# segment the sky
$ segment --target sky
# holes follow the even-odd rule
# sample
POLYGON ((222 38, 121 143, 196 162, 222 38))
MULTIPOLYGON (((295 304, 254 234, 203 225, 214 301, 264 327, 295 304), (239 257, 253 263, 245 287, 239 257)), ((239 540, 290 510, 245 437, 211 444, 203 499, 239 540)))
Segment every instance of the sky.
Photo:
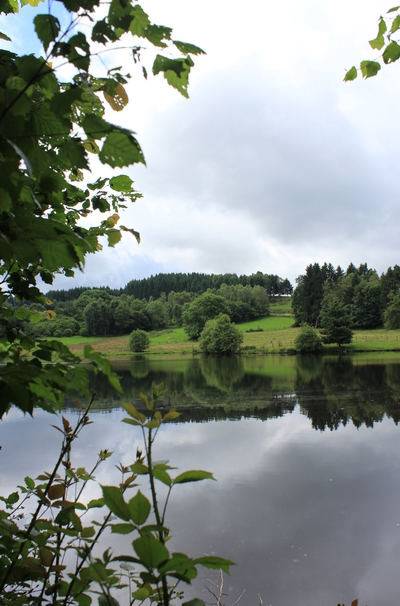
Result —
MULTIPOLYGON (((400 84, 398 64, 385 67, 376 78, 343 83, 344 72, 364 59, 375 59, 379 53, 369 48, 368 41, 376 36, 378 17, 393 6, 381 0, 328 0, 323 3, 311 0, 277 2, 222 0, 157 0, 142 3, 154 22, 173 27, 175 39, 191 42, 206 50, 207 56, 196 58, 189 89, 190 100, 184 99, 159 76, 144 80, 128 55, 122 56, 124 67, 134 75, 127 88, 130 102, 120 115, 110 111, 106 118, 134 129, 145 154, 147 167, 138 166, 118 171, 128 173, 144 196, 121 215, 121 223, 141 232, 142 244, 126 233, 119 245, 88 257, 84 273, 77 271, 75 279, 57 278, 54 285, 58 288, 107 285, 122 288, 128 281, 161 272, 190 272, 250 274, 259 271, 294 280, 310 263, 327 261, 345 267, 366 262, 380 273, 400 262, 398 237, 399 213, 399 178, 397 164, 400 145, 398 107, 400 84)), ((27 35, 13 16, 13 45, 26 48, 27 35)), ((114 174, 108 168, 93 162, 93 176, 114 174)), ((122 63, 117 54, 105 59, 108 68, 122 63)), ((28 28, 30 19, 24 16, 24 27, 28 28)), ((142 54, 144 64, 150 65, 149 58, 142 54)))

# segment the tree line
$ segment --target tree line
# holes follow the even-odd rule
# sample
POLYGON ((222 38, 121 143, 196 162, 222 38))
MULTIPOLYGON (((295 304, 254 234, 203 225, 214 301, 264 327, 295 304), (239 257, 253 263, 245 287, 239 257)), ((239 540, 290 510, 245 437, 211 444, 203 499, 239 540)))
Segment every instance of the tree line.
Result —
POLYGON ((386 272, 379 275, 375 269, 368 268, 367 263, 360 264, 358 268, 351 262, 346 271, 339 266, 335 269, 331 263, 325 263, 321 266, 317 263, 307 265, 305 273, 296 279, 296 286, 292 299, 292 308, 296 325, 308 324, 317 328, 323 328, 330 314, 330 310, 340 311, 349 327, 357 329, 371 329, 384 326, 389 329, 400 328, 400 267, 396 265, 388 268, 386 272))
POLYGON ((269 296, 265 287, 238 284, 234 286, 223 284, 219 289, 209 289, 201 295, 185 291, 177 293, 172 291, 167 295, 162 292, 159 298, 140 299, 128 294, 115 295, 108 289, 85 289, 77 298, 64 301, 50 300, 48 305, 34 304, 30 306, 30 311, 36 311, 38 321, 44 317, 45 321, 33 322, 26 322, 25 331, 32 337, 100 336, 100 337, 126 335, 135 330, 151 331, 183 326, 189 337, 195 339, 199 337, 207 321, 221 314, 226 314, 230 320, 236 323, 252 320, 269 315, 269 296))
MULTIPOLYGON (((214 291, 220 289, 223 284, 230 286, 260 286, 265 288, 269 297, 282 296, 290 296, 293 291, 293 287, 288 279, 283 279, 277 275, 260 273, 260 271, 251 275, 239 275, 230 273, 222 274, 187 273, 160 273, 148 278, 131 280, 123 289, 112 289, 108 286, 100 287, 100 290, 104 290, 113 296, 128 295, 138 299, 159 299, 163 292, 167 297, 171 293, 179 293, 183 292, 201 294, 210 289, 214 291)), ((52 290, 47 293, 47 297, 54 302, 64 302, 78 299, 85 292, 92 289, 88 287, 77 287, 66 290, 52 290)))

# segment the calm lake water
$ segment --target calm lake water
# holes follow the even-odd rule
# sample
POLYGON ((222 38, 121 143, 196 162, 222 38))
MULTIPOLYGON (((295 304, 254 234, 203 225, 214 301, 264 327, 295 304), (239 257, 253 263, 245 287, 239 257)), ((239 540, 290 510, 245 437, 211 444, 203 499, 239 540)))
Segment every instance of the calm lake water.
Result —
MULTIPOLYGON (((141 360, 122 363, 115 369, 121 374, 125 400, 139 405, 138 392, 149 392, 152 382, 164 382, 168 391, 161 406, 174 406, 183 412, 178 421, 162 428, 157 436, 156 458, 167 459, 181 470, 193 468, 212 470, 217 481, 177 486, 171 495, 168 522, 173 534, 170 549, 186 552, 190 555, 217 554, 236 561, 230 576, 225 575, 226 606, 231 606, 245 588, 241 606, 260 605, 259 594, 265 606, 333 605, 359 598, 359 606, 392 606, 400 601, 400 427, 400 356, 371 356, 345 358, 260 356, 223 359, 202 358, 141 360)), ((100 483, 111 484, 120 481, 114 464, 132 462, 141 439, 138 429, 120 422, 124 415, 117 396, 99 376, 92 381, 98 396, 90 424, 75 445, 73 465, 90 467, 100 449, 107 448, 115 452, 96 475, 100 483)), ((59 433, 50 427, 55 418, 38 411, 32 420, 13 409, 0 426, 2 494, 10 492, 25 475, 35 476, 49 467, 59 448, 59 433)), ((184 599, 196 596, 215 604, 210 592, 219 575, 202 569, 184 599)), ((130 553, 129 537, 112 536, 111 541, 116 551, 130 553)), ((63 412, 72 421, 76 419, 77 409, 71 400, 63 412)), ((87 498, 99 496, 94 487, 87 498)))

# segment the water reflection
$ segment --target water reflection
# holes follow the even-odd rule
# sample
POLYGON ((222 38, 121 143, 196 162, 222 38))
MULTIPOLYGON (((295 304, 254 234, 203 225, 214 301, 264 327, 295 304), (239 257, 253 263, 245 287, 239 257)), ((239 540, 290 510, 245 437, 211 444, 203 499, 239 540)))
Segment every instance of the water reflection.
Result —
MULTIPOLYGON (((354 358, 347 356, 340 358, 316 356, 254 356, 256 357, 206 358, 191 358, 179 360, 151 359, 144 358, 118 364, 116 369, 120 376, 125 399, 141 406, 138 396, 140 392, 149 393, 153 380, 157 383, 163 382, 168 393, 161 404, 168 407, 173 406, 183 412, 180 421, 206 421, 214 419, 235 419, 243 417, 252 417, 262 419, 277 417, 293 411, 297 402, 300 406, 301 413, 309 418, 314 428, 322 431, 326 429, 335 430, 340 426, 351 422, 357 427, 363 425, 371 427, 386 415, 397 424, 400 420, 400 365, 396 359, 375 358, 354 358)), ((109 410, 120 406, 119 398, 103 376, 93 376, 91 388, 97 392, 96 408, 109 410)))
MULTIPOLYGON (((218 553, 238 563, 224 583, 229 596, 224 602, 231 605, 246 588, 241 605, 258 605, 260 594, 266 606, 293 606, 347 603, 359 597, 359 605, 394 606, 400 594, 398 563, 400 559, 400 464, 399 416, 400 364, 396 359, 370 358, 310 358, 273 356, 229 359, 137 360, 119 366, 125 398, 139 405, 138 392, 150 390, 152 381, 164 382, 168 391, 163 406, 174 405, 183 412, 178 423, 164 425, 157 436, 155 456, 183 469, 200 468, 211 470, 218 481, 184 485, 171 496, 168 522, 173 532, 170 548, 193 555, 218 553)), ((102 447, 115 452, 96 475, 102 485, 119 483, 115 463, 129 464, 142 440, 139 429, 120 422, 124 415, 117 396, 100 377, 93 377, 92 386, 98 391, 97 412, 74 450, 74 466, 87 464, 102 447)), ((13 411, 4 421, 0 455, 3 491, 8 493, 25 474, 34 477, 48 467, 58 451, 59 433, 49 426, 54 420, 41 411, 32 419, 23 417, 19 411, 13 411)), ((193 586, 186 591, 186 600, 197 595, 210 602, 210 596, 205 588, 210 572, 201 571, 193 586)), ((115 551, 129 553, 131 538, 112 535, 110 540, 115 551)), ((76 412, 71 404, 66 414, 72 422, 76 412)))

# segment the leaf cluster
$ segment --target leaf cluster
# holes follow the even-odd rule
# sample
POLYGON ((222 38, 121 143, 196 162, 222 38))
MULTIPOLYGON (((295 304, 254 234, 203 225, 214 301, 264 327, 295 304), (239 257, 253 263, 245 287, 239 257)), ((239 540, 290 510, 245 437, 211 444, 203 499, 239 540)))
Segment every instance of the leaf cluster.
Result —
MULTIPOLYGON (((396 62, 400 57, 400 39, 394 39, 394 35, 400 28, 400 14, 399 12, 400 6, 395 6, 387 11, 388 17, 384 18, 381 16, 378 23, 378 32, 375 38, 369 41, 371 48, 382 52, 378 60, 363 60, 360 64, 359 70, 365 79, 376 76, 381 69, 380 58, 387 65, 396 62)), ((357 79, 358 71, 354 65, 350 70, 347 71, 344 80, 345 82, 357 79)))

